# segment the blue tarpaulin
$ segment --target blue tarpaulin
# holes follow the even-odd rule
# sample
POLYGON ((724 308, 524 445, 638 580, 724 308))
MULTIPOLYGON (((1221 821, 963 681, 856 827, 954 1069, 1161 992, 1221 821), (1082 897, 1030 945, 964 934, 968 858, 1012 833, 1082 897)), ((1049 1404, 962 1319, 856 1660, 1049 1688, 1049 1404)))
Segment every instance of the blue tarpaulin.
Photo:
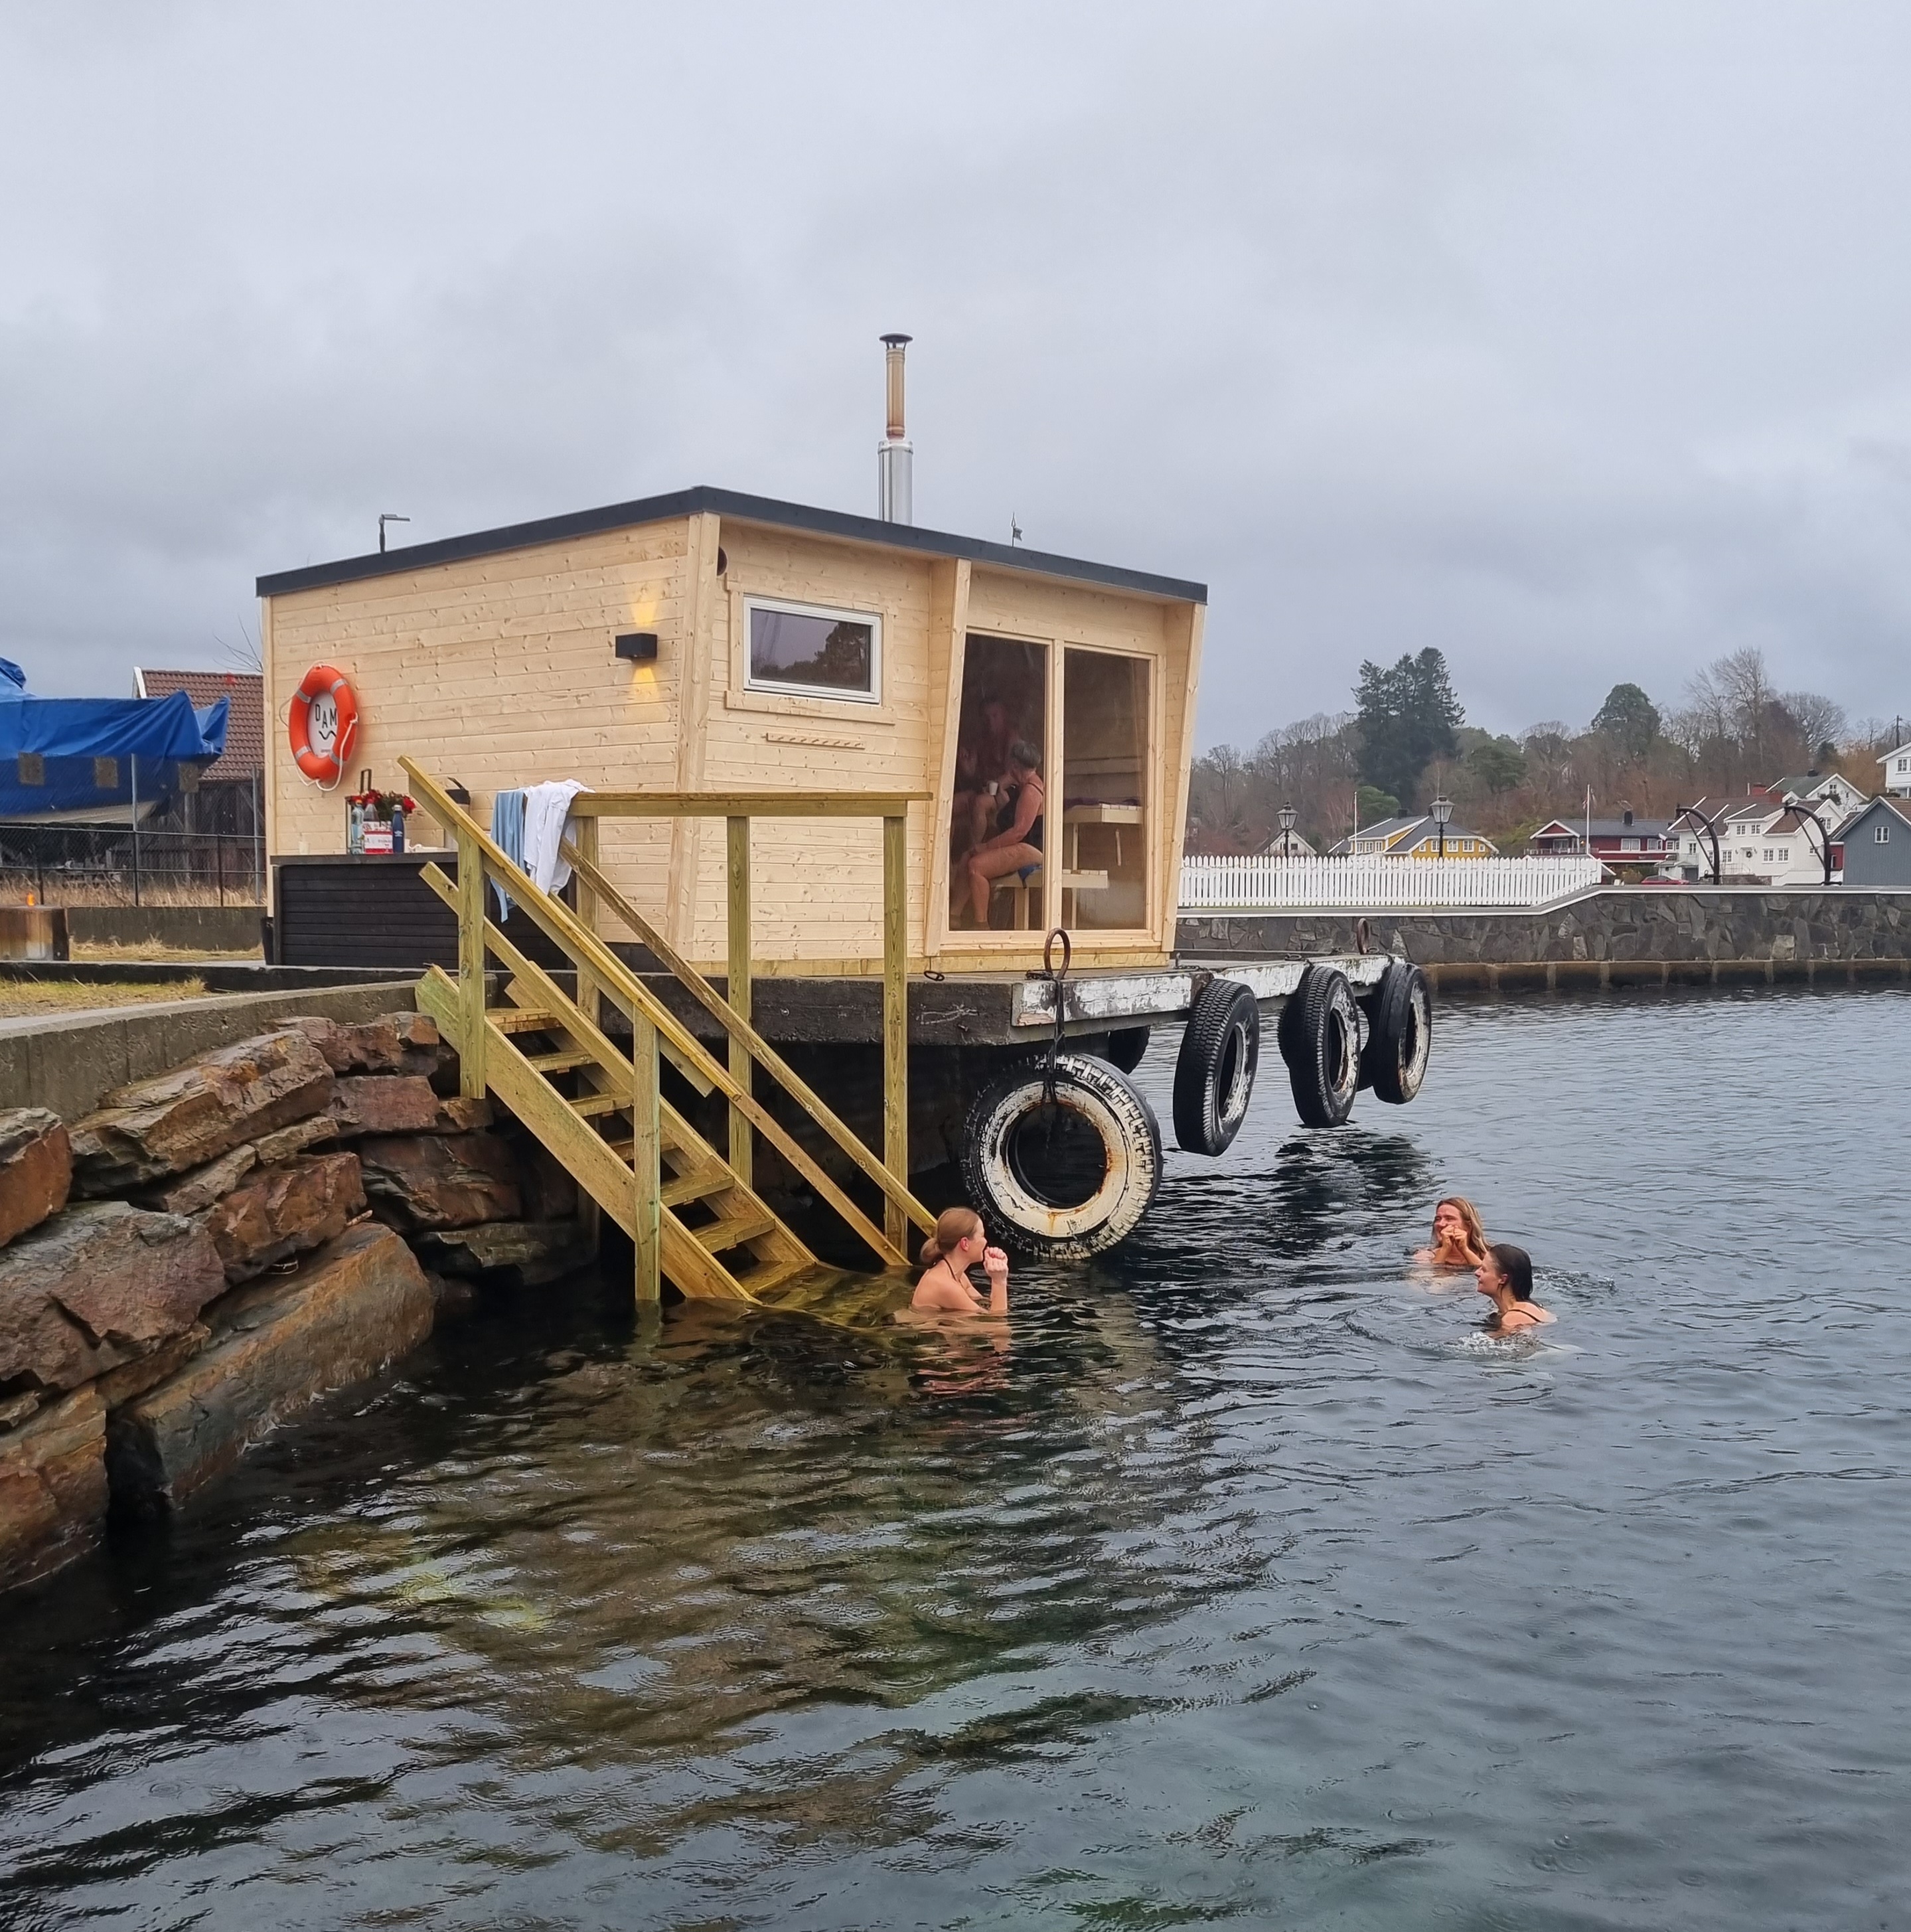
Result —
POLYGON ((49 699, 30 696, 19 666, 0 657, 0 820, 37 820, 53 814, 124 820, 136 796, 141 810, 177 789, 181 764, 204 766, 223 750, 229 706, 226 698, 199 711, 182 691, 162 700, 49 699), (20 760, 25 754, 31 774, 35 759, 43 782, 22 783, 20 760))

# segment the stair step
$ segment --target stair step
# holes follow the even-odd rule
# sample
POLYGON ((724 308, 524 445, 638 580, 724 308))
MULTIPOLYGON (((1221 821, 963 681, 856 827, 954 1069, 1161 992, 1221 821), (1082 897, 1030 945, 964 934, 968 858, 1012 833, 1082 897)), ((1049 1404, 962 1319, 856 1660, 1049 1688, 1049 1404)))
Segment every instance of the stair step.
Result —
POLYGON ((632 1103, 629 1095, 595 1093, 568 1100, 565 1102, 579 1117, 589 1118, 628 1111, 632 1103))
POLYGON ((771 1260, 759 1262, 755 1268, 743 1271, 732 1270, 733 1277, 748 1294, 759 1297, 816 1266, 813 1260, 802 1258, 792 1260, 771 1260))
POLYGON ((712 1256, 747 1240, 774 1232, 778 1225, 773 1215, 748 1209, 742 1214, 687 1231, 712 1256))
POLYGON ((556 1015, 547 1011, 521 1009, 492 1009, 487 1016, 500 1031, 508 1034, 534 1032, 547 1032, 562 1030, 562 1024, 556 1015))
POLYGON ((571 1050, 528 1056, 529 1064, 534 1069, 547 1076, 596 1064, 595 1055, 583 1050, 571 1050))
POLYGON ((720 1168, 664 1180, 660 1191, 663 1205, 672 1208, 723 1192, 735 1184, 735 1177, 720 1168))

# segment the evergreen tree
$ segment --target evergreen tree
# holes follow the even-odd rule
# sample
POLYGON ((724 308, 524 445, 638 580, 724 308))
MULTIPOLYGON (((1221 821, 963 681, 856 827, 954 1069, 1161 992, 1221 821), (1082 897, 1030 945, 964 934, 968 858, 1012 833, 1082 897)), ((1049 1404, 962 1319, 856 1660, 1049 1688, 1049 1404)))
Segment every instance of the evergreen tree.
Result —
POLYGON ((1429 646, 1415 656, 1404 655, 1388 668, 1364 661, 1355 691, 1361 747, 1361 775, 1368 783, 1404 802, 1416 795, 1427 764, 1436 758, 1451 758, 1457 750, 1455 734, 1465 716, 1453 690, 1442 652, 1429 646))
POLYGON ((1661 734, 1661 715, 1643 689, 1634 682, 1622 682, 1613 686, 1592 722, 1592 729, 1605 736, 1626 764, 1643 763, 1661 734))

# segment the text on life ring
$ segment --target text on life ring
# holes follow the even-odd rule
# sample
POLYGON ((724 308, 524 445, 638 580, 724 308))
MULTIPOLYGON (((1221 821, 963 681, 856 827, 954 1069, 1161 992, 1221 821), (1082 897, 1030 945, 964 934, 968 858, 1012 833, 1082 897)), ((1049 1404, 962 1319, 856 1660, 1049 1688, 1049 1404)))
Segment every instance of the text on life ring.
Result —
POLYGON ((316 665, 308 670, 291 701, 289 713, 289 740, 298 769, 307 778, 322 783, 334 781, 341 775, 355 739, 359 719, 356 698, 344 674, 329 665, 316 665))

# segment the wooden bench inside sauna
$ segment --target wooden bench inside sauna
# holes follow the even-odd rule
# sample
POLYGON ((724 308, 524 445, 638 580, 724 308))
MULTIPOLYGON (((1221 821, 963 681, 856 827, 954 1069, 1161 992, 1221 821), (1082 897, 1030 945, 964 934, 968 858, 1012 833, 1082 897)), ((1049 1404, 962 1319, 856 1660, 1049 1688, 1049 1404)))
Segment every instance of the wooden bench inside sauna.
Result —
MULTIPOLYGON (((697 1132, 754 1204, 717 1226, 806 1227, 798 1247, 837 1257, 895 1262, 910 1245, 906 1222, 964 1195, 1020 1246, 1086 1256, 1125 1236, 1152 1201, 1163 1163, 1155 1114, 1129 1078, 1155 1026, 1186 1021, 1173 1108, 1182 1145, 1218 1154, 1237 1132, 1255 1077, 1262 1013, 1281 1015, 1280 1046, 1304 1120, 1343 1120, 1358 1084, 1406 1099, 1424 1067, 1431 1016, 1421 976, 1385 957, 1245 961, 1222 978, 1176 963, 1172 944, 1206 594, 1200 584, 708 488, 262 578, 267 701, 283 724, 301 691, 337 688, 352 716, 340 768, 418 800, 400 853, 349 851, 346 782, 314 782, 273 732, 267 793, 275 953, 283 963, 436 968, 430 995, 474 1065, 527 1025, 482 1001, 549 1013, 560 992, 593 1036, 560 1024, 526 1060, 616 1162, 558 1152, 620 1226, 637 1196, 670 1192, 672 1164, 617 1101, 649 1105, 602 1054, 660 1053, 659 1118, 697 1132), (548 895, 518 874, 508 917, 480 883, 514 861, 490 836, 497 798, 571 781, 570 883, 548 895), (822 1217, 817 1172, 856 1210, 822 1217)), ((687 1292, 749 1292, 780 1234, 702 1264, 660 1234, 660 1272, 687 1292)), ((509 1059, 505 1103, 526 1118, 539 1111, 509 1059)))

